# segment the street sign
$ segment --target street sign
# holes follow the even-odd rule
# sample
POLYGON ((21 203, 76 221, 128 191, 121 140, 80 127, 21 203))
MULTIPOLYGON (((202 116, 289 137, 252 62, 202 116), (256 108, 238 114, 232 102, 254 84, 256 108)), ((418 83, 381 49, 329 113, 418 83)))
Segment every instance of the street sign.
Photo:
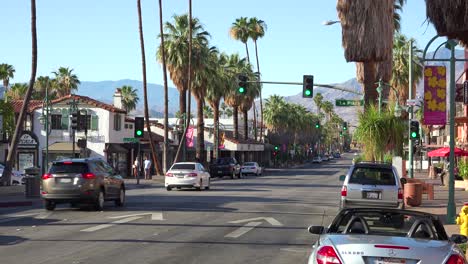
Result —
POLYGON ((139 139, 135 138, 123 138, 123 142, 126 143, 138 143, 139 139))
POLYGON ((364 104, 364 100, 352 100, 340 99, 336 99, 335 104, 337 106, 363 106, 364 104))

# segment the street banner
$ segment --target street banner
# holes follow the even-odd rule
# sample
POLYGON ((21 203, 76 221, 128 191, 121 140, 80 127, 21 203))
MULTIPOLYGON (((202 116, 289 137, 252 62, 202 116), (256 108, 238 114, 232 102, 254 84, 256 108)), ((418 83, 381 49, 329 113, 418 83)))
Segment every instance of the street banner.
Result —
POLYGON ((193 139, 194 129, 193 127, 189 127, 187 130, 186 135, 186 146, 189 147, 193 147, 194 145, 193 139))
POLYGON ((225 147, 225 134, 226 133, 222 132, 219 139, 217 140, 219 140, 219 144, 218 149, 224 149, 225 147))
POLYGON ((424 125, 445 125, 447 120, 446 119, 446 108, 447 102, 446 93, 447 89, 446 72, 446 66, 425 66, 424 71, 424 125))

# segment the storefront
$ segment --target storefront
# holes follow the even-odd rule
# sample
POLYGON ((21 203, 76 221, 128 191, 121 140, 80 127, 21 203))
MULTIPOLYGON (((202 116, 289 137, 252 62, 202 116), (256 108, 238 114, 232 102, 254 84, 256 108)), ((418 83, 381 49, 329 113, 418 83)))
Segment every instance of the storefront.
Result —
POLYGON ((29 131, 24 131, 20 138, 18 143, 18 147, 16 157, 16 168, 20 171, 24 171, 25 168, 34 167, 38 167, 38 151, 39 145, 37 136, 33 133, 29 131))
POLYGON ((107 162, 123 177, 130 177, 130 170, 131 166, 128 164, 131 164, 130 150, 125 147, 125 144, 111 143, 106 143, 105 151, 107 158, 107 162))

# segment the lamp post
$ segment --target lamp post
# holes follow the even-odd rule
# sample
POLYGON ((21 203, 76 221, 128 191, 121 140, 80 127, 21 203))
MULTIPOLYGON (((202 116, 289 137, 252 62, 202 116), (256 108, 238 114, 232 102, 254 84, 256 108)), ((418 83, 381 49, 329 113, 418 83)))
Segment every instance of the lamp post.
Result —
MULTIPOLYGON (((454 126, 455 112, 456 111, 455 106, 455 61, 468 61, 468 59, 459 59, 455 58, 455 47, 457 46, 457 42, 451 39, 449 39, 438 46, 436 50, 434 51, 432 59, 427 59, 426 56, 429 46, 440 36, 434 36, 429 42, 424 49, 422 61, 425 62, 429 61, 446 62, 450 62, 450 75, 449 98, 449 119, 450 139, 449 143, 450 149, 449 164, 449 189, 447 209, 447 223, 451 224, 455 224, 456 207, 454 199, 454 169, 455 155, 454 151, 455 145, 455 130, 454 126), (438 50, 445 45, 446 49, 450 49, 451 53, 450 59, 435 59, 435 56, 438 50)), ((410 56, 410 63, 412 59, 410 56)))
POLYGON ((48 79, 45 86, 45 97, 43 101, 42 116, 41 114, 40 122, 45 125, 44 126, 46 139, 46 147, 45 160, 43 168, 44 172, 48 172, 49 151, 49 137, 50 133, 49 124, 49 119, 51 110, 51 106, 49 102, 48 93, 48 89, 49 83, 48 79))

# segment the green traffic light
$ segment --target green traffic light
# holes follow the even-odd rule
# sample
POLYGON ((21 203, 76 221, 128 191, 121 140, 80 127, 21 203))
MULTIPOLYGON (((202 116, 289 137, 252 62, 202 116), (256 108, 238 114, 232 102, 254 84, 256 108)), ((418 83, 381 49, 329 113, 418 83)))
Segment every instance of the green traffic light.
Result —
POLYGON ((136 133, 136 135, 140 136, 144 133, 140 130, 137 130, 136 133))
POLYGON ((310 96, 311 94, 311 90, 305 90, 305 94, 306 96, 310 96))
POLYGON ((238 93, 242 93, 241 94, 245 92, 245 88, 243 87, 239 87, 238 91, 240 92, 238 93))
POLYGON ((416 138, 417 137, 417 133, 415 132, 411 132, 411 136, 412 138, 416 138))
POLYGON ((277 150, 280 148, 277 146, 275 146, 274 149, 277 150))
POLYGON ((318 123, 317 125, 315 125, 316 128, 320 128, 319 127, 318 123))
POLYGON ((344 127, 343 130, 347 130, 347 127, 344 127))

